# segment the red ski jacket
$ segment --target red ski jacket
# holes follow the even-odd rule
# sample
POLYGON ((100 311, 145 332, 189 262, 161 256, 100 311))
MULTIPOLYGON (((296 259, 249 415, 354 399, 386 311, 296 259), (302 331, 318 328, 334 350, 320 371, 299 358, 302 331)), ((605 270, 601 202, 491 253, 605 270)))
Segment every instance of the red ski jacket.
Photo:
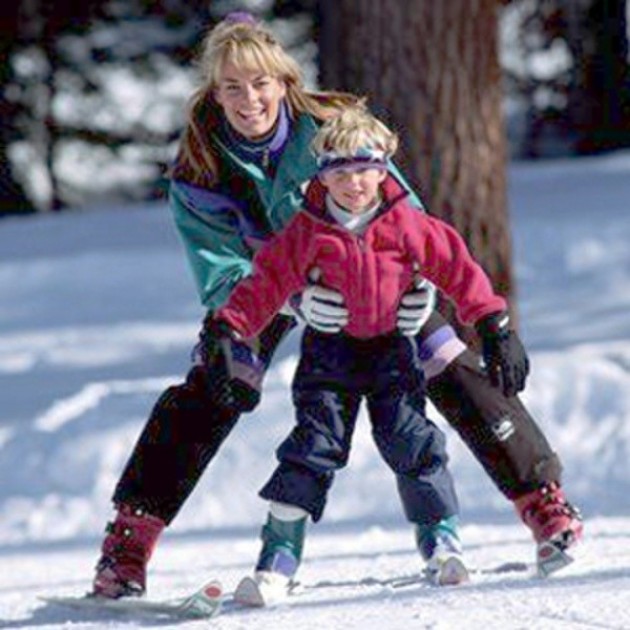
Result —
POLYGON ((316 179, 308 186, 306 208, 295 216, 280 233, 262 247, 254 258, 252 274, 238 283, 217 315, 245 339, 260 333, 290 297, 308 287, 310 271, 316 268, 322 273, 317 283, 340 292, 349 311, 349 320, 344 332, 358 338, 367 338, 392 332, 396 329, 396 314, 402 295, 410 289, 417 273, 431 281, 455 303, 459 319, 466 324, 474 324, 484 316, 507 309, 505 300, 493 292, 489 279, 470 254, 462 238, 452 227, 440 220, 429 216, 407 202, 407 193, 390 174, 382 185, 383 203, 380 211, 361 236, 348 231, 328 215, 325 208, 325 189, 316 179))

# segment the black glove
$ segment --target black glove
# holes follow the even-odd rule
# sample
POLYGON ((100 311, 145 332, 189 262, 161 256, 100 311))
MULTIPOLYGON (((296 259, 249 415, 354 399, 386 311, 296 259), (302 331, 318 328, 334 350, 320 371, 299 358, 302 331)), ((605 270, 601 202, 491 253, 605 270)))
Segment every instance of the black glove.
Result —
POLYGON ((265 368, 258 355, 256 342, 246 342, 238 339, 228 324, 209 315, 205 320, 199 343, 194 352, 194 361, 210 371, 208 381, 212 390, 212 398, 218 405, 240 413, 253 410, 260 400, 260 391, 265 368))
POLYGON ((500 312, 485 317, 476 324, 476 329, 482 340, 482 352, 488 376, 493 386, 501 388, 505 396, 513 396, 524 389, 526 379, 529 373, 529 360, 517 333, 509 328, 509 315, 505 312, 500 312))

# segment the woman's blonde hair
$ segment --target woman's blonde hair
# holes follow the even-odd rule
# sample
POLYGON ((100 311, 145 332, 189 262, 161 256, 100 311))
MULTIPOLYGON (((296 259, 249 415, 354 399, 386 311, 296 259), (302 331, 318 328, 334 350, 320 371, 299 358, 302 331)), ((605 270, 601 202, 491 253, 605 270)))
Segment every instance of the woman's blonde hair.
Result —
POLYGON ((355 105, 344 108, 340 114, 327 120, 320 128, 314 138, 311 145, 313 151, 318 156, 328 153, 333 153, 340 157, 351 157, 355 155, 362 149, 368 149, 382 151, 387 158, 392 157, 398 148, 398 136, 383 123, 369 112, 364 102, 360 101, 355 105))
POLYGON ((190 99, 186 126, 180 144, 180 149, 172 175, 203 185, 211 185, 217 176, 217 158, 211 142, 212 130, 217 124, 216 109, 213 93, 218 84, 222 70, 228 62, 241 69, 259 69, 283 82, 286 87, 286 102, 291 116, 307 113, 320 120, 325 120, 339 113, 342 108, 356 103, 357 98, 349 94, 334 92, 309 92, 304 87, 302 74, 298 64, 284 49, 269 30, 260 23, 253 21, 233 21, 227 18, 210 30, 204 40, 198 64, 201 84, 190 99))

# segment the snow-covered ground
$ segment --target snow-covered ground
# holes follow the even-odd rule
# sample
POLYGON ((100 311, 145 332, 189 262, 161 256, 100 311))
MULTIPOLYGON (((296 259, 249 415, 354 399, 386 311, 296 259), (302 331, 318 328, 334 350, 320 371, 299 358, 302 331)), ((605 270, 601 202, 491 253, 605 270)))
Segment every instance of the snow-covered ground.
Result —
MULTIPOLYGON (((398 504, 392 476, 378 457, 364 418, 359 424, 350 465, 337 479, 323 524, 310 527, 301 579, 308 588, 290 604, 273 610, 228 614, 211 621, 187 622, 185 627, 248 628, 485 628, 630 628, 630 376, 630 152, 605 157, 510 165, 510 194, 523 336, 531 353, 534 369, 524 399, 564 461, 567 494, 585 511, 587 536, 578 563, 546 582, 522 573, 477 573, 469 586, 445 590, 416 585, 398 589, 369 582, 417 573, 421 565, 398 504)), ((183 376, 202 314, 165 204, 0 221, 0 628, 182 627, 178 624, 75 612, 42 604, 37 596, 80 593, 88 589, 104 523, 112 515, 108 497, 151 406, 163 387, 183 376)), ((283 347, 268 378, 263 403, 256 413, 243 418, 159 547, 150 566, 149 595, 155 597, 183 595, 210 577, 219 577, 229 590, 251 568, 258 549, 258 529, 267 508, 255 493, 275 465, 273 450, 292 425, 288 387, 296 361, 297 332, 283 347)), ((463 535, 470 565, 481 570, 532 559, 533 547, 527 532, 455 435, 449 431, 449 446, 462 506, 463 535)))

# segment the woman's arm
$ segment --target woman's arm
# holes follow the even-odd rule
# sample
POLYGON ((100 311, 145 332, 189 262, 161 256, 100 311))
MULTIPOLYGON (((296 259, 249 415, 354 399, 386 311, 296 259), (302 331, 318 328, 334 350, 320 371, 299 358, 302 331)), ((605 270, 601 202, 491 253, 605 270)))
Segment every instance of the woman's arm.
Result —
POLYGON ((252 252, 244 241, 238 225, 238 206, 227 195, 172 179, 169 192, 169 199, 176 226, 183 243, 202 303, 210 310, 215 310, 223 304, 235 284, 243 277, 250 273, 252 252))

